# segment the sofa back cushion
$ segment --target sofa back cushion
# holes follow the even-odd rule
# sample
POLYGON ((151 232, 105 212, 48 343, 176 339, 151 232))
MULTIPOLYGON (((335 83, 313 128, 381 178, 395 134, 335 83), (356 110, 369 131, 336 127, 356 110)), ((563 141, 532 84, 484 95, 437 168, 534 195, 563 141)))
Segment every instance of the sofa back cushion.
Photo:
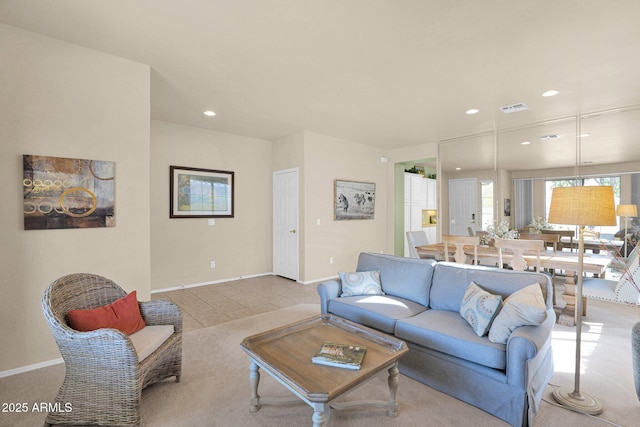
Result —
POLYGON ((425 306, 429 306, 430 290, 434 268, 436 261, 429 259, 419 259, 399 257, 390 255, 371 253, 361 253, 358 260, 357 271, 367 271, 376 270, 380 271, 380 277, 382 288, 385 294, 403 298, 425 306))
POLYGON ((472 281, 488 292, 494 295, 501 295, 504 301, 512 293, 534 283, 539 283, 548 309, 552 307, 551 290, 551 283, 549 277, 541 273, 518 271, 446 262, 440 262, 435 266, 434 270, 429 303, 431 308, 459 312, 463 297, 469 285, 472 281))

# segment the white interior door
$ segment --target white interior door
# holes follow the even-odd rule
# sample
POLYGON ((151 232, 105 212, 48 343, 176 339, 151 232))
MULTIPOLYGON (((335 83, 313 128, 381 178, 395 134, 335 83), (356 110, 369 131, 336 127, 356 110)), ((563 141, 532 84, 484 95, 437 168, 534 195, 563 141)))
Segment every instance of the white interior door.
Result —
POLYGON ((469 179, 453 179, 449 180, 449 235, 468 236, 468 227, 471 226, 474 230, 476 229, 477 209, 477 181, 474 177, 469 179))
POLYGON ((297 281, 299 277, 299 206, 298 183, 298 168, 274 172, 273 181, 273 270, 274 274, 297 281))

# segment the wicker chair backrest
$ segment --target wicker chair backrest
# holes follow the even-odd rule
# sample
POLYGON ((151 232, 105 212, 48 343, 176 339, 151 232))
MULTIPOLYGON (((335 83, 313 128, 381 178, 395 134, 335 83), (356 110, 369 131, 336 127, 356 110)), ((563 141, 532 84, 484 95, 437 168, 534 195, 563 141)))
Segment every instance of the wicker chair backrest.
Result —
POLYGON ((118 299, 126 296, 126 292, 110 279, 95 274, 75 273, 60 278, 51 283, 43 295, 42 307, 51 327, 54 327, 56 323, 64 327, 69 328, 67 314, 70 310, 79 309, 90 309, 100 307, 109 304, 118 299))

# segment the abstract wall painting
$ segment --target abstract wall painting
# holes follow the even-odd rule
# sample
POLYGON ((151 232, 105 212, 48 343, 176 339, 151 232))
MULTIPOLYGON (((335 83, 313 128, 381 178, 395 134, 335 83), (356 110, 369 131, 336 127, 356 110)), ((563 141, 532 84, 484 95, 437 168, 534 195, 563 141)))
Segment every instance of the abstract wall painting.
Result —
POLYGON ((45 156, 23 155, 23 178, 22 182, 23 194, 24 229, 31 230, 81 228, 115 227, 115 163, 108 161, 77 159, 45 156))
POLYGON ((334 220, 348 220, 373 219, 375 210, 375 183, 358 182, 339 180, 335 180, 334 191, 334 220))

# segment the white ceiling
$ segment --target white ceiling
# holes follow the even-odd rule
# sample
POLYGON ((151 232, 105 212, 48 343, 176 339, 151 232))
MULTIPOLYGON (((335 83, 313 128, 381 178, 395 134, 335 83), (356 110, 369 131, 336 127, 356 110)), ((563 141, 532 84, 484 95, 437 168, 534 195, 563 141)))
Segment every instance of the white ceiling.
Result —
MULTIPOLYGON (((640 1, 542 0, 538 1, 488 0, 481 1, 425 0, 0 0, 0 22, 147 64, 152 68, 151 118, 270 140, 306 129, 331 136, 390 149, 478 134, 496 129, 516 129, 528 124, 615 108, 640 105, 640 1), (505 116, 498 107, 519 102, 525 102, 531 110, 505 116), (545 98, 540 94, 551 88, 561 92, 555 97, 545 98), (206 108, 218 113, 211 119, 202 114, 206 108), (474 116, 464 114, 469 107, 481 110, 474 116)), ((606 150, 609 156, 623 151, 628 161, 629 151, 622 148, 606 150)))

